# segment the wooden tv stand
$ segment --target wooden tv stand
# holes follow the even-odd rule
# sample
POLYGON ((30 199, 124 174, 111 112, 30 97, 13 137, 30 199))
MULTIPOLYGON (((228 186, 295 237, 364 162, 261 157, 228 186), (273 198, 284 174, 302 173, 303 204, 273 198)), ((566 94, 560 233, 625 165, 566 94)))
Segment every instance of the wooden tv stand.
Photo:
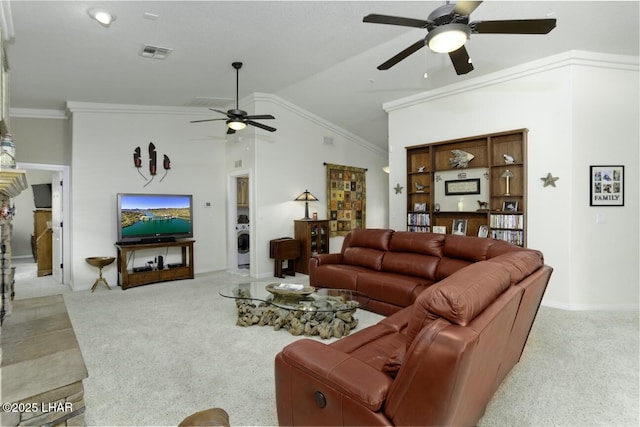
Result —
POLYGON ((133 287, 159 282, 194 278, 193 247, 195 240, 188 239, 171 242, 148 243, 132 244, 116 244, 117 250, 118 285, 124 290, 133 287), (167 248, 170 247, 181 247, 181 265, 173 267, 166 265, 161 270, 157 269, 147 271, 135 272, 127 270, 128 255, 138 250, 145 250, 159 248, 167 248))

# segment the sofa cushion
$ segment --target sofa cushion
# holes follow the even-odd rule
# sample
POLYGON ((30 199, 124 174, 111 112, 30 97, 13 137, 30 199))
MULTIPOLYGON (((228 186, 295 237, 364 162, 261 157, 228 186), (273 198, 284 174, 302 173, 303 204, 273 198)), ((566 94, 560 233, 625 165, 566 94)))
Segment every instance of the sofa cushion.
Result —
POLYGON ((496 263, 484 262, 479 262, 470 265, 428 288, 420 294, 414 303, 411 316, 407 330, 407 343, 408 347, 423 327, 439 317, 444 318, 453 323, 464 326, 470 322, 510 286, 510 275, 506 268, 496 263))
POLYGON ((401 307, 406 307, 412 304, 420 293, 424 290, 426 286, 433 284, 433 282, 425 278, 414 277, 401 274, 382 272, 365 272, 358 275, 356 286, 356 290, 363 293, 373 300, 382 301, 401 307))
POLYGON ((343 257, 343 261, 345 264, 365 267, 377 271, 381 271, 382 262, 385 252, 381 250, 363 247, 349 247, 344 250, 343 257))
POLYGON ((431 256, 414 253, 409 253, 393 252, 389 251, 383 257, 381 270, 387 272, 392 272, 399 273, 411 276, 426 278, 432 281, 436 280, 436 271, 440 258, 435 256, 431 256))
POLYGON ((393 233, 393 230, 387 229, 353 229, 350 233, 349 247, 361 247, 375 249, 382 251, 387 251, 389 248, 389 242, 390 238, 393 233))
POLYGON ((461 259, 472 262, 476 262, 485 260, 490 246, 493 244, 494 240, 484 238, 453 235, 446 235, 443 253, 445 257, 461 259))
POLYGON ((509 252, 486 261, 501 265, 509 272, 511 285, 517 283, 535 271, 543 265, 543 257, 540 252, 532 250, 524 250, 509 252))
POLYGON ((395 231, 391 237, 389 245, 389 250, 394 252, 413 253, 428 255, 440 258, 443 256, 443 250, 445 238, 445 235, 433 233, 419 233, 402 231, 395 231))
POLYGON ((370 271, 362 267, 339 264, 327 264, 322 266, 322 268, 316 268, 313 273, 313 280, 309 280, 312 286, 318 286, 326 288, 343 289, 356 290, 357 275, 364 272, 370 271))
MULTIPOLYGON (((458 325, 465 326, 470 322, 511 285, 510 276, 506 268, 489 262, 477 262, 455 273, 427 290, 424 295, 424 307, 429 311, 458 325)), ((418 299, 423 299, 421 295, 418 299)))
POLYGON ((473 262, 460 259, 454 258, 443 257, 438 264, 436 271, 436 280, 439 281, 453 274, 457 271, 471 264, 473 262))

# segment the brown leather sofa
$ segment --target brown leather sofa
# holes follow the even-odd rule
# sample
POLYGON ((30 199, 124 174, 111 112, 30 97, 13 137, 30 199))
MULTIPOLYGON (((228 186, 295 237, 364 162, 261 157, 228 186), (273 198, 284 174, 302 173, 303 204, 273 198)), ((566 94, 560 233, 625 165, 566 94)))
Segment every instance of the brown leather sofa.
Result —
MULTIPOLYGON (((278 418, 281 425, 476 425, 497 388, 520 358, 552 271, 544 262, 541 252, 516 247, 503 242, 469 237, 406 233, 399 233, 400 239, 393 243, 396 232, 375 230, 373 235, 347 237, 341 254, 321 258, 341 257, 344 262, 325 265, 344 266, 346 272, 334 267, 332 272, 342 286, 350 283, 356 289, 363 283, 384 309, 398 309, 393 314, 378 323, 328 345, 314 340, 303 339, 286 346, 275 358, 275 375, 278 418), (399 278, 400 293, 408 301, 415 295, 414 300, 401 309, 402 300, 395 297, 384 297, 384 292, 375 288, 373 274, 380 274, 379 287, 389 286, 392 278, 399 278), (370 261, 376 258, 372 250, 386 252, 372 268, 352 264, 359 255, 370 261), (400 260, 401 241, 410 260, 400 260), (391 253, 398 254, 391 257, 395 268, 383 260, 391 253), (398 271, 403 262, 407 266, 406 275, 398 271), (432 260, 415 256, 437 258, 432 260)), ((316 274, 326 260, 316 258, 316 274)))
POLYGON ((358 229, 350 232, 344 239, 341 252, 329 254, 317 254, 309 260, 309 284, 315 287, 357 290, 367 295, 371 300, 365 309, 384 315, 389 315, 412 304, 423 290, 460 269, 476 262, 492 258, 503 253, 525 249, 500 240, 430 233, 399 232, 388 229, 358 229))

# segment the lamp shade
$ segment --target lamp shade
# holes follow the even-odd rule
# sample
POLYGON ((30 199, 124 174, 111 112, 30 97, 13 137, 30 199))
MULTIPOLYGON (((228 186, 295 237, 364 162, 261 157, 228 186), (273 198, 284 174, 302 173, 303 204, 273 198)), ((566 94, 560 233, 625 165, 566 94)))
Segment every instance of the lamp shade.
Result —
POLYGON ((312 194, 307 190, 305 190, 305 191, 295 198, 294 201, 304 201, 305 203, 305 215, 304 220, 308 220, 310 219, 308 209, 308 202, 311 201, 318 201, 318 198, 312 194))
POLYGON ((454 23, 442 25, 430 31, 425 39, 426 43, 432 51, 439 53, 447 53, 455 51, 464 45, 470 34, 470 30, 468 26, 464 24, 454 23))

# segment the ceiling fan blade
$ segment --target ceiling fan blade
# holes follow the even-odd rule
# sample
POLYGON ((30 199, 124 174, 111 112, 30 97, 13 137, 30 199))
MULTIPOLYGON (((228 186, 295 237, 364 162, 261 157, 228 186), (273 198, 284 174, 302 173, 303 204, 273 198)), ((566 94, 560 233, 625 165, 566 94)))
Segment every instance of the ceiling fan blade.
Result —
POLYGON ((468 24, 472 33, 495 34, 546 34, 556 27, 556 21, 555 17, 550 19, 538 19, 516 20, 482 21, 475 21, 468 24))
POLYGON ((275 119, 275 117, 271 115, 267 114, 268 115, 255 115, 247 116, 244 118, 248 120, 271 119, 275 119))
POLYGON ((212 111, 223 114, 223 115, 227 115, 227 112, 225 112, 221 110, 210 108, 208 109, 211 111, 212 111))
POLYGON ((227 135, 234 134, 237 132, 234 129, 228 128, 226 133, 227 135))
POLYGON ((384 15, 374 14, 369 14, 363 18, 363 22, 368 23, 373 23, 395 25, 412 27, 421 28, 427 28, 428 21, 416 19, 384 15))
POLYGON ((458 1, 454 7, 453 12, 458 14, 467 16, 471 14, 483 1, 458 1))
POLYGON ((276 128, 271 127, 260 123, 249 120, 246 123, 253 126, 272 132, 276 131, 276 128))
POLYGON ((378 70, 387 70, 418 50, 425 46, 425 42, 424 39, 421 39, 385 62, 377 67, 378 70))
POLYGON ((189 122, 191 123, 206 122, 210 121, 227 120, 226 118, 218 118, 216 119, 211 119, 195 120, 189 122))
POLYGON ((473 65, 469 61, 469 56, 466 48, 463 46, 458 49, 454 51, 449 53, 452 62, 457 74, 460 75, 468 73, 474 69, 473 65))

